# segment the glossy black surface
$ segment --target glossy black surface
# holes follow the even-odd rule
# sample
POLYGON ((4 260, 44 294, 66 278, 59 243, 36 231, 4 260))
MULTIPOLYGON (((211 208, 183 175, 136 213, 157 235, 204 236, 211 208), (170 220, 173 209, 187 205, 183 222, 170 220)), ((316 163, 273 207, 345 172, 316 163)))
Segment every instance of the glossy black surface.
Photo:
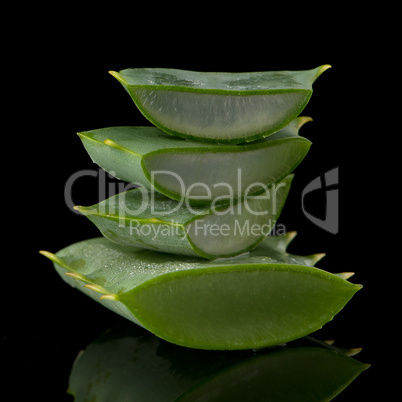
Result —
POLYGON ((281 401, 298 400, 307 402, 329 400, 338 395, 364 371, 368 369, 368 365, 360 362, 354 357, 358 350, 343 350, 308 337, 303 338, 283 346, 256 350, 234 351, 203 351, 179 347, 163 341, 138 327, 121 325, 107 331, 94 341, 77 357, 70 375, 68 390, 78 401, 96 400, 101 401, 111 400, 172 401, 226 401, 281 401))
MULTIPOLYGON (((248 46, 256 37, 238 33, 226 41, 196 37, 192 47, 182 45, 189 38, 181 32, 164 42, 141 42, 132 37, 130 45, 118 43, 119 32, 85 33, 82 27, 44 23, 38 31, 26 29, 26 41, 18 47, 18 55, 12 57, 12 98, 17 112, 12 126, 3 136, 4 155, 9 154, 20 168, 16 170, 2 169, 7 179, 7 200, 3 209, 8 240, 4 253, 13 257, 3 261, 2 299, 1 354, 6 373, 2 378, 4 389, 12 392, 16 399, 35 396, 44 401, 71 401, 66 391, 72 365, 78 353, 108 329, 122 323, 122 319, 63 283, 48 262, 37 252, 42 249, 56 251, 74 242, 99 235, 97 231, 85 218, 71 211, 65 201, 65 184, 72 175, 81 170, 95 171, 98 176, 87 176, 74 183, 73 200, 76 204, 90 205, 99 201, 100 191, 98 179, 101 175, 82 147, 76 132, 115 125, 147 125, 123 89, 107 71, 132 67, 164 67, 208 71, 251 71, 312 68, 327 62, 333 67, 321 77, 303 114, 314 118, 302 134, 313 142, 309 155, 297 169, 291 194, 280 219, 289 231, 294 229, 300 234, 289 251, 302 254, 323 252, 328 255, 317 265, 331 272, 354 271, 351 281, 365 286, 336 317, 313 336, 321 340, 334 339, 337 346, 345 348, 362 348, 358 360, 372 365, 336 398, 340 401, 361 401, 375 394, 381 400, 393 400, 397 383, 392 376, 398 369, 393 366, 396 333, 390 329, 399 316, 390 286, 396 277, 384 260, 390 252, 380 245, 381 239, 392 237, 388 228, 394 226, 393 210, 388 205, 391 190, 383 191, 385 186, 375 175, 386 163, 379 160, 380 146, 375 116, 381 115, 376 85, 367 86, 367 77, 372 75, 380 61, 374 40, 368 39, 364 30, 347 25, 335 18, 336 24, 313 29, 322 32, 319 42, 316 33, 290 44, 286 41, 280 46, 267 48, 266 29, 256 36, 264 39, 256 49, 248 46), (301 204, 302 191, 311 181, 333 168, 339 168, 339 184, 327 189, 339 189, 339 233, 332 234, 313 224, 302 211, 301 204), (58 38, 57 44, 49 39, 53 36, 58 38)), ((305 209, 315 216, 325 217, 325 193, 323 189, 305 196, 305 209)), ((119 188, 118 181, 108 177, 106 190, 109 194, 119 188)))

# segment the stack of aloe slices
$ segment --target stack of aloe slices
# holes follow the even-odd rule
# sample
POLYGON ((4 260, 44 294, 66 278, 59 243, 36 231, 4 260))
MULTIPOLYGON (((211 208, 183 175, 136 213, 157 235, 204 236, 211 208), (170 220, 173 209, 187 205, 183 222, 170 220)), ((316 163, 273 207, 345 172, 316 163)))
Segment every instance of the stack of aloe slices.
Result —
POLYGON ((146 118, 156 126, 103 128, 79 133, 83 145, 94 162, 115 177, 139 186, 91 206, 75 206, 78 210, 97 226, 103 236, 73 244, 55 253, 40 251, 53 262, 56 270, 65 281, 112 310, 171 343, 192 348, 216 350, 252 349, 285 343, 316 331, 335 316, 361 286, 348 282, 351 273, 332 274, 314 267, 323 254, 301 256, 289 254, 286 248, 296 233, 290 232, 281 236, 270 235, 289 194, 294 170, 308 153, 311 143, 299 135, 300 128, 312 118, 299 116, 312 95, 312 83, 330 66, 324 65, 312 70, 296 71, 241 73, 206 73, 168 69, 130 69, 112 73, 123 85, 146 118))

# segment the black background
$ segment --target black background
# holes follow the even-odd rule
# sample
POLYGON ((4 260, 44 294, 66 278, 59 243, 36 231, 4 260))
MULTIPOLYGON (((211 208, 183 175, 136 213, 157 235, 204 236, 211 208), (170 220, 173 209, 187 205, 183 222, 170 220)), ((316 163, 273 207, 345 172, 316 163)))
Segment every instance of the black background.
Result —
MULTIPOLYGON (((209 15, 200 25, 194 22, 191 14, 174 19, 154 20, 151 11, 132 14, 123 9, 101 21, 93 16, 80 17, 79 9, 63 22, 62 11, 49 20, 43 16, 19 27, 25 35, 12 46, 3 78, 4 86, 10 89, 8 99, 10 127, 3 137, 3 162, 10 170, 3 170, 7 190, 3 196, 4 230, 10 241, 3 253, 13 258, 3 260, 4 280, 2 293, 4 318, 1 333, 2 354, 8 374, 4 386, 19 395, 39 396, 42 401, 70 401, 65 392, 71 366, 78 352, 103 332, 123 320, 60 281, 51 264, 37 252, 43 249, 54 252, 74 242, 99 235, 96 228, 85 218, 72 212, 64 202, 64 187, 71 174, 84 169, 97 169, 88 156, 76 134, 80 131, 116 125, 149 125, 121 86, 107 71, 133 67, 165 67, 204 71, 246 71, 311 69, 325 63, 333 66, 315 82, 313 95, 303 114, 313 118, 300 133, 314 143, 305 160, 298 166, 289 198, 280 219, 287 229, 299 232, 288 251, 303 254, 323 252, 327 255, 317 266, 332 272, 352 271, 356 273, 350 280, 365 286, 335 318, 314 335, 320 339, 334 339, 339 347, 363 347, 356 359, 372 365, 336 399, 354 402, 381 391, 383 401, 392 399, 391 363, 395 357, 396 341, 387 312, 398 320, 397 310, 389 300, 386 271, 379 239, 391 234, 382 218, 389 191, 376 192, 382 185, 374 175, 373 165, 380 150, 379 127, 383 127, 380 105, 375 102, 378 90, 388 73, 379 73, 383 48, 371 24, 358 24, 352 15, 339 13, 329 7, 326 11, 312 16, 309 10, 294 14, 295 21, 273 25, 271 15, 246 17, 239 11, 221 26, 209 15), (304 214, 301 207, 301 191, 312 180, 333 168, 339 169, 339 233, 331 234, 313 224, 304 214), (368 77, 378 77, 368 86, 368 77), (9 153, 12 163, 5 162, 9 153)), ((88 205, 99 201, 96 178, 86 178, 74 184, 73 197, 76 204, 88 205)), ((325 193, 317 190, 306 199, 306 207, 311 214, 325 218, 325 193)), ((118 182, 110 178, 111 187, 118 182)))

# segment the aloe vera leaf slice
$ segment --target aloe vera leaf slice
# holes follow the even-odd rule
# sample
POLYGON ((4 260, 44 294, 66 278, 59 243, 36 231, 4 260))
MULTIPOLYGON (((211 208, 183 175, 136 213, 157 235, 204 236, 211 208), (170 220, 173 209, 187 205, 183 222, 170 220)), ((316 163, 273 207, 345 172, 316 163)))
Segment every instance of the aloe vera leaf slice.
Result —
POLYGON ((155 127, 111 127, 79 133, 82 143, 94 162, 114 176, 129 183, 134 183, 149 189, 153 188, 172 199, 188 201, 192 205, 206 205, 212 202, 223 203, 230 199, 234 200, 263 193, 268 188, 288 176, 302 161, 310 149, 311 142, 299 135, 299 130, 306 122, 311 121, 310 117, 301 116, 295 119, 283 129, 267 138, 251 144, 234 146, 224 145, 209 145, 198 142, 169 137, 155 127))
POLYGON ((47 252, 41 252, 53 261, 56 270, 66 282, 82 291, 115 312, 142 326, 159 337, 172 343, 193 348, 225 350, 258 348, 285 343, 316 331, 335 316, 361 287, 323 270, 305 265, 308 258, 314 263, 316 256, 302 257, 289 254, 276 247, 277 242, 269 235, 255 250, 237 257, 210 261, 201 259, 126 247, 113 243, 104 237, 87 240, 71 245, 54 254, 47 252))
POLYGON ((176 201, 156 192, 148 192, 140 188, 118 194, 98 204, 88 207, 76 206, 75 208, 96 225, 104 236, 119 244, 190 256, 199 256, 209 259, 213 259, 234 256, 249 251, 257 246, 272 230, 282 210, 289 192, 293 177, 291 174, 275 188, 271 188, 263 195, 249 198, 235 204, 223 205, 216 207, 204 207, 190 208, 184 203, 176 201))
POLYGON ((210 142, 233 143, 249 142, 269 135, 281 129, 302 112, 310 99, 314 81, 331 66, 323 65, 313 69, 301 71, 278 71, 239 73, 216 73, 156 68, 125 69, 119 72, 111 71, 112 75, 123 85, 142 114, 152 123, 167 133, 176 136, 210 142))
POLYGON ((114 401, 136 400, 144 402, 200 401, 217 400, 215 395, 219 395, 219 400, 232 401, 299 401, 302 394, 304 401, 328 401, 340 393, 369 366, 355 359, 324 347, 319 347, 313 342, 292 342, 283 347, 263 350, 257 353, 250 351, 235 353, 230 351, 222 352, 210 352, 181 348, 167 343, 138 327, 119 326, 109 330, 91 343, 76 358, 69 377, 69 393, 74 395, 76 402, 92 400, 100 401, 114 401))

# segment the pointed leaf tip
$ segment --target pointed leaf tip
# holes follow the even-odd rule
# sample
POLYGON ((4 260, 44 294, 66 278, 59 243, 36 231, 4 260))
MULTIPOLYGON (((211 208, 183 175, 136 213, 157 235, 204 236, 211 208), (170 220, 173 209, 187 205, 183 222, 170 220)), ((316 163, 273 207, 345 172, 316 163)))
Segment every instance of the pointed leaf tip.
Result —
POLYGON ((285 235, 287 239, 287 245, 289 245, 294 239, 297 235, 297 232, 295 231, 289 231, 291 232, 287 232, 285 235))
POLYGON ((49 252, 44 250, 40 250, 39 253, 44 256, 50 259, 51 259, 52 255, 53 256, 55 255, 49 252))
POLYGON ((314 264, 318 262, 326 256, 326 253, 317 253, 312 255, 312 258, 314 262, 314 264))
POLYGON ((332 68, 332 66, 328 64, 325 64, 318 67, 314 70, 315 72, 314 76, 312 78, 312 83, 314 83, 321 74, 330 68, 332 68))
POLYGON ((353 348, 347 349, 345 354, 350 357, 354 356, 358 354, 362 351, 362 348, 360 347, 356 348, 353 348))
POLYGON ((297 129, 300 129, 305 123, 313 121, 313 118, 309 116, 300 116, 296 119, 298 124, 297 127, 297 129))
POLYGON ((346 280, 353 276, 356 273, 352 272, 342 272, 337 274, 336 275, 340 277, 341 277, 341 278, 346 280))
POLYGON ((83 214, 88 214, 88 210, 90 213, 91 211, 90 207, 88 207, 80 205, 76 205, 72 208, 75 210, 83 214))
POLYGON ((68 269, 69 268, 65 262, 54 254, 50 252, 44 250, 40 250, 39 253, 47 258, 52 261, 52 262, 57 264, 60 265, 60 266, 68 269))
POLYGON ((110 74, 115 78, 121 83, 124 85, 127 85, 127 82, 126 82, 121 74, 115 71, 111 70, 107 72, 110 74))
POLYGON ((75 205, 77 206, 72 207, 83 215, 87 216, 90 215, 96 215, 98 212, 97 208, 95 207, 88 206, 88 207, 80 205, 75 205))

